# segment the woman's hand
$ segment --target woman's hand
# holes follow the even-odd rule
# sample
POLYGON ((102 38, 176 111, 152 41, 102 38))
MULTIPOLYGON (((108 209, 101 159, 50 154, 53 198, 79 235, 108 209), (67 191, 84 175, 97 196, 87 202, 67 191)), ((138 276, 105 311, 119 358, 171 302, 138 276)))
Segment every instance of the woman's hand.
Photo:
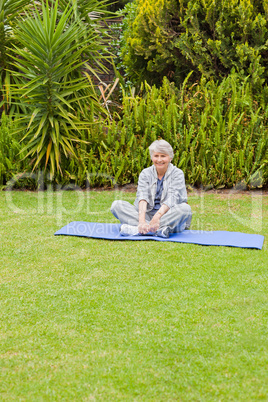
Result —
POLYGON ((141 222, 143 223, 139 223, 138 228, 140 234, 147 234, 150 230, 150 225, 146 222, 141 222))
POLYGON ((157 231, 159 229, 160 223, 160 216, 157 212, 157 214, 155 214, 149 224, 150 229, 148 230, 153 233, 157 231))
POLYGON ((169 207, 167 205, 163 204, 162 205, 160 208, 153 217, 149 224, 150 226, 150 231, 154 233, 155 232, 159 229, 160 225, 160 220, 163 215, 169 210, 169 207))

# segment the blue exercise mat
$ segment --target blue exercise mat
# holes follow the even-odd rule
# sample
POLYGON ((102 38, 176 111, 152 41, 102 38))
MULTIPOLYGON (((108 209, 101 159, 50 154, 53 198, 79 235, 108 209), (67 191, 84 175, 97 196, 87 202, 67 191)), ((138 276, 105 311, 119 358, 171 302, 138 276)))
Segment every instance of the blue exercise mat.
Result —
POLYGON ((211 246, 225 246, 247 248, 262 249, 264 240, 264 236, 256 234, 247 234, 238 232, 218 231, 209 231, 186 230, 180 233, 172 233, 169 238, 162 238, 157 236, 149 235, 125 236, 120 235, 120 224, 85 222, 73 221, 56 232, 55 235, 62 235, 77 236, 110 240, 130 240, 134 241, 141 240, 169 241, 171 242, 190 243, 211 246))

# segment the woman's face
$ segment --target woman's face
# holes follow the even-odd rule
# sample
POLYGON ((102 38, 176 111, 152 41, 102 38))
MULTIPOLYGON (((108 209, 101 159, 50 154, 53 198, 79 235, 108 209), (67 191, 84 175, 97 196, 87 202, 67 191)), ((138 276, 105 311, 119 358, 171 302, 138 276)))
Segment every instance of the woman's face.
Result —
POLYGON ((170 163, 171 159, 169 155, 161 153, 162 152, 154 152, 152 156, 152 161, 154 165, 156 168, 157 172, 164 173, 167 171, 169 163, 170 163))

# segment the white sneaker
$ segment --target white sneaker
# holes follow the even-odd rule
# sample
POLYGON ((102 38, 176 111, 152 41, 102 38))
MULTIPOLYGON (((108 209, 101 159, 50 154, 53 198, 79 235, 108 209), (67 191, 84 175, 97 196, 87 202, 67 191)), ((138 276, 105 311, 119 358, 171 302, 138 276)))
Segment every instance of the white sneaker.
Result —
POLYGON ((122 224, 120 230, 120 234, 123 236, 134 236, 139 234, 138 227, 139 226, 134 226, 126 224, 122 224))

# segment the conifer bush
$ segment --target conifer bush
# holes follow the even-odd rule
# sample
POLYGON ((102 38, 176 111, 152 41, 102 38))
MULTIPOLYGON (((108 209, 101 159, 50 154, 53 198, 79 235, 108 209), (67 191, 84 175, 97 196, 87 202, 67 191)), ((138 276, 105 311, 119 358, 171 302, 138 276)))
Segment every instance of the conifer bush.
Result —
POLYGON ((124 36, 121 43, 122 47, 121 55, 128 77, 134 82, 140 82, 143 78, 152 83, 159 83, 165 75, 180 85, 190 71, 194 71, 193 80, 203 75, 209 78, 222 79, 234 69, 243 79, 249 75, 256 90, 260 90, 263 83, 268 81, 267 61, 268 55, 268 9, 266 0, 225 0, 219 1, 205 0, 185 0, 178 2, 174 0, 136 0, 126 8, 126 19, 123 25, 124 31, 124 36))

